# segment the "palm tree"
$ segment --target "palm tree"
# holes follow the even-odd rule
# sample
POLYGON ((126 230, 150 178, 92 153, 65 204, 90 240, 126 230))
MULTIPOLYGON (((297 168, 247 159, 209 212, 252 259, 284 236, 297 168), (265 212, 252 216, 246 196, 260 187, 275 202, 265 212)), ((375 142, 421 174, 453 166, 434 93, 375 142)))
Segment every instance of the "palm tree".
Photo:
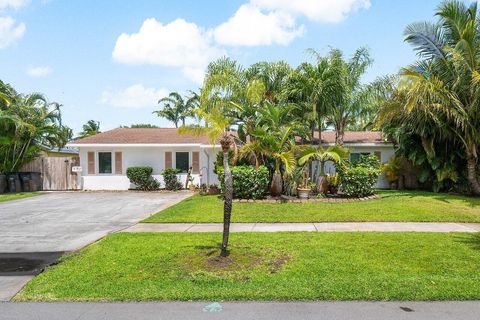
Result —
POLYGON ((160 110, 152 112, 160 117, 164 118, 174 123, 175 127, 178 128, 180 122, 182 126, 185 126, 187 117, 194 117, 193 110, 198 107, 199 103, 199 95, 192 91, 190 91, 191 95, 185 99, 177 92, 171 92, 168 96, 163 98, 158 101, 159 104, 163 104, 163 108, 160 110))
POLYGON ((316 61, 314 64, 310 63, 302 63, 291 75, 286 88, 286 94, 289 100, 303 107, 303 109, 297 116, 304 119, 310 125, 310 139, 313 141, 314 134, 317 129, 320 133, 319 142, 321 142, 321 131, 324 126, 325 117, 330 111, 341 99, 342 88, 343 84, 342 82, 343 62, 341 52, 335 49, 331 50, 327 57, 322 57, 316 50, 310 49, 309 53, 315 57, 316 61))
POLYGON ((327 121, 334 126, 336 133, 335 143, 339 145, 344 145, 344 134, 347 127, 354 126, 360 122, 367 126, 374 114, 373 101, 373 92, 370 86, 361 83, 361 79, 367 69, 372 63, 368 50, 365 48, 361 48, 356 51, 351 59, 347 62, 343 62, 343 66, 341 74, 341 79, 342 87, 338 89, 341 91, 340 99, 330 111, 327 115, 327 121))
MULTIPOLYGON (((433 137, 456 144, 464 151, 467 167, 467 178, 474 194, 480 195, 480 185, 477 178, 478 146, 480 142, 480 114, 478 110, 480 99, 480 36, 477 2, 473 2, 468 8, 463 2, 450 0, 441 3, 436 12, 439 21, 435 23, 415 23, 408 26, 405 31, 405 40, 411 44, 420 57, 420 61, 400 71, 402 80, 393 95, 393 99, 382 108, 380 117, 384 123, 390 119, 410 122, 406 128, 409 132, 428 137, 433 137)), ((424 148, 429 149, 432 141, 425 140, 424 148)))
POLYGON ((82 138, 98 134, 99 133, 101 133, 100 128, 100 122, 94 120, 90 120, 82 126, 83 131, 81 133, 80 131, 79 137, 82 138))

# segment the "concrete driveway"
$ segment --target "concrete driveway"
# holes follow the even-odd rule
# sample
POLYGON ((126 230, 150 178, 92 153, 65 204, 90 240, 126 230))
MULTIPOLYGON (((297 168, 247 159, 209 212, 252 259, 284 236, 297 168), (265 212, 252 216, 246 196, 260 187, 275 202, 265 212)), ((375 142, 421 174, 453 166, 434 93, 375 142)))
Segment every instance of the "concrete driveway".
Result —
POLYGON ((66 192, 64 193, 49 193, 35 197, 0 203, 0 252, 36 252, 69 251, 76 250, 103 237, 108 233, 126 228, 162 209, 189 197, 192 193, 188 192, 166 193, 118 192, 66 192))

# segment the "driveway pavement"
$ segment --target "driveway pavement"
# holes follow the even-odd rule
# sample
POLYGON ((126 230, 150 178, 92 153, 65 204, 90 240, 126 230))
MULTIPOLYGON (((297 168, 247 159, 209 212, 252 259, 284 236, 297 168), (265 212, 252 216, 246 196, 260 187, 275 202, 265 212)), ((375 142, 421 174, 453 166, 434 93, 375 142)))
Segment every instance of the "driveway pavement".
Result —
POLYGON ((190 196, 191 192, 165 193, 118 192, 66 192, 64 193, 52 193, 24 199, 0 203, 0 252, 43 252, 70 251, 78 249, 101 238, 111 232, 126 228, 164 208, 180 201, 190 196))
POLYGON ((49 264, 55 261, 57 257, 65 252, 77 250, 103 237, 109 233, 127 228, 150 215, 193 195, 189 192, 167 193, 118 192, 65 192, 63 193, 52 193, 24 199, 0 203, 0 301, 10 300, 27 282, 45 266, 45 261, 49 264))
POLYGON ((136 319, 174 320, 179 319, 199 320, 203 319, 256 320, 262 319, 269 320, 328 319, 345 320, 349 319, 366 320, 406 320, 411 319, 434 320, 478 320, 480 303, 476 301, 460 302, 407 302, 225 302, 196 302, 99 303, 0 303, 0 319, 25 320, 47 319, 51 320, 76 319, 80 320, 101 319, 131 320, 136 319))

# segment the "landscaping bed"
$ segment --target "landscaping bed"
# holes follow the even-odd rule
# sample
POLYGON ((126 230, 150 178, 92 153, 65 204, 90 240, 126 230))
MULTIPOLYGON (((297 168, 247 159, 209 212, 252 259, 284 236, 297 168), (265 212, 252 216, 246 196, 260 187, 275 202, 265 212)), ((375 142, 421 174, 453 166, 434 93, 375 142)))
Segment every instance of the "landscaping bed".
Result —
POLYGON ((270 196, 265 199, 234 199, 233 202, 240 203, 303 203, 326 202, 348 202, 363 201, 377 199, 380 197, 374 193, 374 195, 363 197, 349 197, 335 196, 319 197, 304 199, 288 196, 283 195, 279 197, 270 197, 270 196))
MULTIPOLYGON (((365 221, 396 222, 480 222, 480 198, 469 197, 437 193, 410 191, 378 191, 379 199, 369 201, 339 202, 275 203, 233 203, 232 222, 360 222, 365 221)), ((215 222, 219 223, 223 221, 223 203, 218 196, 202 196, 196 195, 162 211, 148 218, 142 222, 184 223, 206 223, 215 222)))
POLYGON ((480 300, 480 238, 476 234, 420 233, 245 233, 231 234, 231 255, 226 259, 217 259, 220 233, 192 234, 119 233, 111 236, 81 251, 62 258, 60 263, 35 278, 15 297, 15 301, 79 301, 218 300, 480 300))

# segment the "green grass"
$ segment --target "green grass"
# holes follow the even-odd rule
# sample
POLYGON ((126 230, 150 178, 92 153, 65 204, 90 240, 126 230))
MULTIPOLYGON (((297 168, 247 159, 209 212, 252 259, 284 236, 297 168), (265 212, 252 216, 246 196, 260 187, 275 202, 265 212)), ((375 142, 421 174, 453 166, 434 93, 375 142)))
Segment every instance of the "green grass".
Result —
POLYGON ((38 192, 24 192, 20 193, 14 193, 0 194, 0 202, 15 200, 26 198, 39 195, 40 194, 42 194, 38 192))
POLYGON ((15 297, 16 301, 33 300, 37 301, 78 300, 91 301, 190 300, 424 300, 480 300, 480 237, 474 234, 422 233, 300 233, 237 233, 231 235, 231 257, 221 266, 215 264, 221 233, 118 233, 61 260, 60 264, 52 267, 35 278, 15 297))
MULTIPOLYGON (((425 192, 379 191, 381 199, 377 199, 365 201, 341 203, 298 203, 278 204, 256 203, 234 203, 232 215, 233 222, 300 222, 387 221, 438 222, 480 222, 480 198, 467 197, 425 192)), ((186 222, 206 223, 211 222, 223 222, 223 216, 222 201, 216 196, 193 196, 148 218, 142 222, 161 222, 165 223, 186 222)))

